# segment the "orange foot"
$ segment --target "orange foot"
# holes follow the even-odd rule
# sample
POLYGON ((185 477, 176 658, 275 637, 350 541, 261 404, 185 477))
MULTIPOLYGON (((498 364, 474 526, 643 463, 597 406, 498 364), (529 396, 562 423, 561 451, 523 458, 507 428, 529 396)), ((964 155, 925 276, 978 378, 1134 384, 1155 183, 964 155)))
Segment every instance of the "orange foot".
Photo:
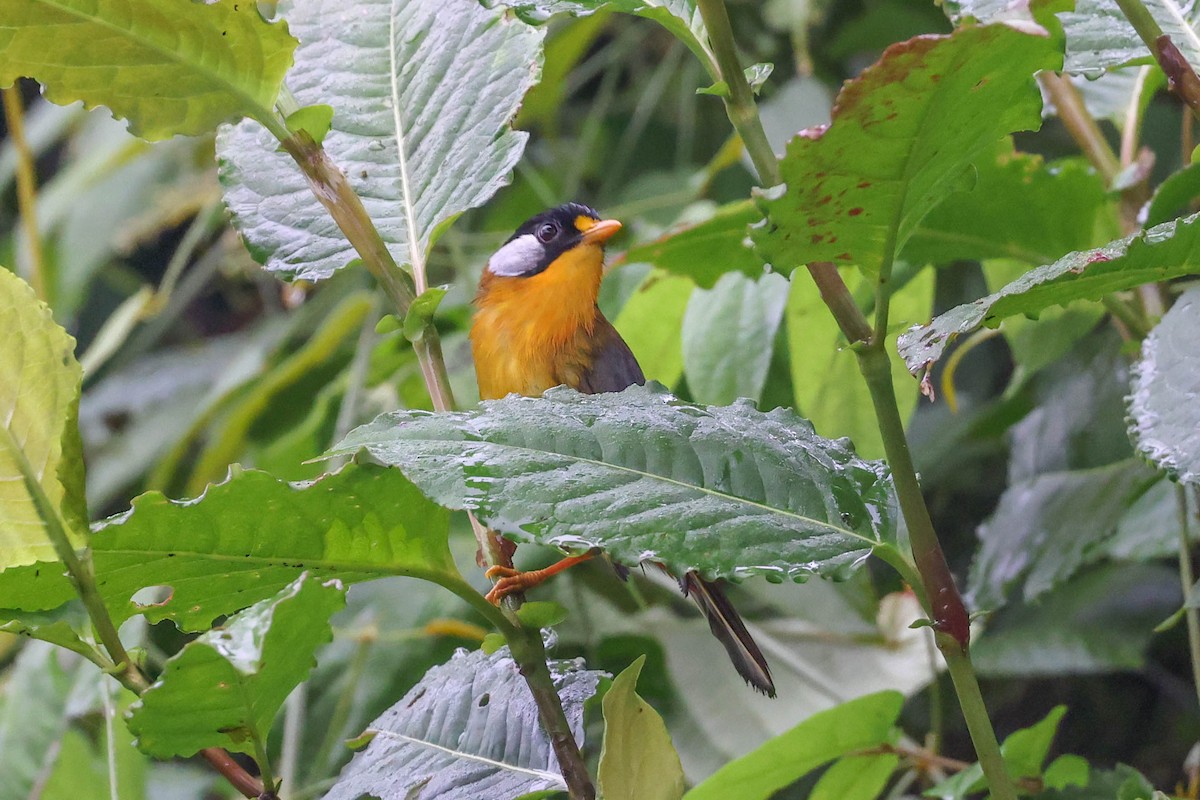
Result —
POLYGON ((544 569, 524 572, 512 568, 497 565, 489 568, 485 574, 488 579, 498 579, 485 598, 494 605, 499 605, 503 598, 515 592, 522 592, 540 584, 550 577, 575 565, 591 559, 594 554, 589 553, 578 556, 567 557, 544 569))

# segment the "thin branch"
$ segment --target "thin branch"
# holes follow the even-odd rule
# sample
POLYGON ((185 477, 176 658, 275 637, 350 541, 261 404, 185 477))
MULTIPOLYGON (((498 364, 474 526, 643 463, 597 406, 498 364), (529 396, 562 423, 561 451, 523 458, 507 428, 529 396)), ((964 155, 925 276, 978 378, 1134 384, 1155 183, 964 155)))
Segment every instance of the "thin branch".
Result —
POLYGON ((9 137, 13 143, 16 156, 16 175, 18 210, 30 255, 29 282, 37 297, 44 301, 48 301, 45 271, 45 261, 36 213, 37 197, 35 159, 24 132, 24 113, 19 83, 2 90, 5 117, 9 137))
MULTIPOLYGON (((915 471, 896 400, 889 359, 879 327, 886 327, 888 287, 883 286, 877 301, 877 318, 881 323, 873 332, 832 265, 810 265, 810 272, 821 288, 822 297, 856 350, 862 372, 869 389, 904 518, 908 526, 914 559, 925 589, 923 604, 932 615, 938 648, 946 659, 967 725, 995 800, 1015 800, 1017 794, 1007 772, 968 654, 969 632, 968 616, 932 524, 915 471)), ((781 182, 780 166, 763 133, 756 103, 742 72, 723 0, 699 0, 699 9, 711 39, 722 77, 730 89, 726 102, 727 114, 747 147, 760 177, 771 186, 781 182)), ((889 269, 893 253, 889 252, 884 265, 889 269)))

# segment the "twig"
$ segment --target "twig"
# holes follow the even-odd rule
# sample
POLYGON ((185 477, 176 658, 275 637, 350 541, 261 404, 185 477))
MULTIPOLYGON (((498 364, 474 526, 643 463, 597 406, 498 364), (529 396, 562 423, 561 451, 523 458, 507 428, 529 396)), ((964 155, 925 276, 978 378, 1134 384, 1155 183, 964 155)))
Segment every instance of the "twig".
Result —
POLYGON ((24 133, 24 115, 19 83, 9 88, 1 90, 8 133, 16 154, 16 174, 18 209, 30 254, 29 282, 37 297, 44 301, 49 301, 45 275, 45 262, 36 213, 37 197, 35 159, 24 133))

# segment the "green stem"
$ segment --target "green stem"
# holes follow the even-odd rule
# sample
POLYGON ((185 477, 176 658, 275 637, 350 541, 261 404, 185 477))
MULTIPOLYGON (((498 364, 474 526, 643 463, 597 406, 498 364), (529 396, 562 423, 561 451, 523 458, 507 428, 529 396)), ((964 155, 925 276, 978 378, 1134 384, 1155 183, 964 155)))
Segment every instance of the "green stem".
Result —
POLYGON ((919 484, 896 401, 888 354, 880 342, 858 350, 859 365, 868 386, 901 509, 908 527, 915 563, 925 583, 927 600, 934 624, 936 643, 948 666, 957 696, 980 762, 995 800, 1016 800, 1015 788, 1005 769, 1002 756, 969 657, 969 619, 933 526, 919 484))
POLYGON ((264 741, 257 734, 252 737, 256 761, 259 768, 261 781, 264 787, 262 792, 258 795, 258 800, 277 800, 276 788, 278 784, 275 778, 264 741))
POLYGON ((752 92, 739 61, 724 0, 699 0, 698 6, 708 33, 721 78, 730 89, 725 101, 728 115, 744 144, 761 180, 769 187, 783 182, 778 161, 765 133, 752 92))
MULTIPOLYGON (((416 295, 412 278, 398 267, 361 201, 340 169, 307 133, 289 131, 282 118, 272 117, 267 125, 300 167, 316 197, 327 210, 402 315, 406 315, 416 295)), ((539 631, 531 631, 512 620, 457 576, 445 582, 437 581, 463 598, 494 624, 505 637, 534 698, 542 724, 551 741, 572 800, 593 800, 595 793, 585 763, 569 727, 559 696, 553 685, 539 631)), ((435 410, 452 411, 455 405, 436 328, 431 321, 413 345, 435 410)), ((494 564, 498 550, 497 541, 486 528, 473 520, 472 526, 481 552, 494 564)))
POLYGON ((1195 608, 1193 590, 1195 582, 1191 561, 1191 544, 1188 532, 1189 520, 1187 495, 1184 486, 1177 484, 1176 489, 1180 528, 1179 566, 1184 601, 1185 615, 1188 633, 1194 685, 1200 700, 1200 609, 1195 608))
POLYGON ((579 751, 547 664, 546 655, 540 631, 519 626, 513 635, 505 634, 512 655, 535 698, 541 723, 550 740, 572 800, 594 800, 596 792, 579 751))

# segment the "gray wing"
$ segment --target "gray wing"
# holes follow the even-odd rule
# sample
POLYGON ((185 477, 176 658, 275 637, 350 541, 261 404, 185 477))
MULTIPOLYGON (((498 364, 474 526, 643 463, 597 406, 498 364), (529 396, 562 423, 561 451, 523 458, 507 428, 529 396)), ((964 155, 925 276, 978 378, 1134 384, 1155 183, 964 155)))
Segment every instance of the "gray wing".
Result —
POLYGON ((645 383, 645 376, 627 344, 603 315, 599 315, 593 334, 594 347, 590 367, 583 372, 578 388, 580 392, 588 394, 620 391, 634 384, 641 385, 645 383))

